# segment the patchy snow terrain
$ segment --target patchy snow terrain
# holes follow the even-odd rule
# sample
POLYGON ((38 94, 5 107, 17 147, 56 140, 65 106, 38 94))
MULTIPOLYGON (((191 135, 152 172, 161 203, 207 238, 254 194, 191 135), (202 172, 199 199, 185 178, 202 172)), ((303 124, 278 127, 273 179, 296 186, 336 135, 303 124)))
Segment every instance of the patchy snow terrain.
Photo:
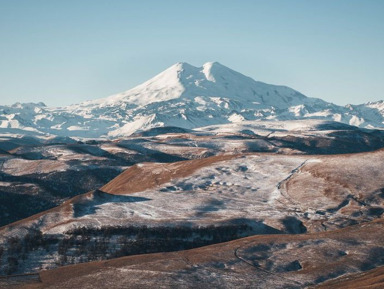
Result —
POLYGON ((185 251, 131 256, 105 261, 100 261, 63 267, 52 270, 42 271, 39 276, 32 276, 31 280, 20 280, 9 278, 4 284, 8 287, 13 280, 15 285, 9 288, 23 288, 27 285, 32 286, 27 288, 163 288, 204 288, 208 286, 216 288, 320 288, 382 288, 383 267, 377 267, 383 264, 384 253, 382 246, 383 239, 383 219, 339 230, 312 234, 254 236, 233 241, 185 251), (316 285, 330 279, 322 286, 316 287, 316 285))
POLYGON ((229 124, 204 127, 197 130, 188 130, 172 127, 155 128, 119 140, 109 141, 92 141, 78 142, 70 138, 1 137, 0 144, 0 225, 5 225, 58 205, 69 198, 98 188, 116 176, 126 168, 138 163, 149 162, 168 163, 178 161, 205 158, 209 156, 239 154, 257 152, 275 152, 281 154, 323 154, 350 153, 370 151, 384 147, 384 133, 380 131, 367 130, 335 122, 315 120, 297 120, 280 122, 247 121, 229 124), (14 207, 15 203, 20 205, 14 207))
MULTIPOLYGON (((67 264, 120 256, 126 252, 141 253, 140 248, 147 248, 145 252, 168 251, 167 244, 174 246, 190 246, 198 244, 209 244, 215 240, 215 235, 206 237, 207 232, 219 230, 222 237, 232 229, 237 228, 225 238, 264 234, 295 234, 331 231, 380 219, 384 211, 382 191, 384 180, 381 172, 384 168, 381 160, 384 154, 383 150, 361 154, 328 156, 314 155, 282 155, 266 153, 230 154, 201 159, 169 163, 141 163, 131 167, 99 190, 78 196, 53 209, 1 228, 1 246, 9 249, 3 255, 3 261, 18 254, 14 242, 24 244, 24 239, 39 240, 32 251, 26 251, 25 260, 15 269, 20 273, 67 264), (177 237, 169 238, 173 229, 177 237), (352 165, 359 162, 359 166, 352 165)), ((283 258, 284 254, 280 249, 273 254, 274 258, 283 258)), ((3 272, 9 269, 2 267, 3 272)))

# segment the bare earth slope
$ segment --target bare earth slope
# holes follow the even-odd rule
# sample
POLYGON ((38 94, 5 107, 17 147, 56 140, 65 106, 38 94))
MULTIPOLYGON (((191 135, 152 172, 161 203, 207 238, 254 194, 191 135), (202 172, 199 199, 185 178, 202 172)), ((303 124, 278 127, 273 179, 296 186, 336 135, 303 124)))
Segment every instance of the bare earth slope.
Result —
POLYGON ((384 266, 377 268, 361 273, 350 274, 324 283, 315 288, 322 289, 328 288, 331 289, 335 288, 340 289, 360 288, 379 289, 384 288, 384 266))

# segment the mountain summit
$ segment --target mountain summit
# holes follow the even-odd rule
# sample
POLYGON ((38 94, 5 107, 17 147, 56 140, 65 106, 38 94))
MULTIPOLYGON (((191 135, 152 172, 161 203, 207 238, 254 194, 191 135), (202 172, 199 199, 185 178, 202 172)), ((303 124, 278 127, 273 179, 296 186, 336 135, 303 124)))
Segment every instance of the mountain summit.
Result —
POLYGON ((156 102, 161 102, 179 98, 185 98, 192 99, 197 96, 204 97, 222 97, 230 100, 244 102, 256 102, 259 104, 272 105, 278 108, 285 108, 295 103, 300 104, 306 97, 298 92, 285 86, 276 86, 256 81, 217 62, 207 62, 201 67, 196 67, 184 62, 180 62, 173 65, 151 79, 136 87, 125 92, 102 99, 87 102, 83 105, 114 105, 117 103, 130 103, 136 106, 144 106, 156 102))
POLYGON ((288 120, 312 118, 338 121, 363 127, 383 127, 384 111, 380 105, 369 104, 356 106, 351 105, 344 107, 328 103, 320 99, 310 98, 289 87, 268 84, 254 80, 217 62, 207 62, 201 67, 196 67, 180 61, 149 80, 127 91, 101 99, 88 101, 78 104, 60 108, 48 108, 39 104, 19 104, 15 106, 0 106, 0 132, 12 133, 43 134, 47 133, 62 136, 85 137, 93 138, 126 136, 139 131, 157 127, 172 126, 190 129, 216 124, 222 124, 247 120, 288 120))

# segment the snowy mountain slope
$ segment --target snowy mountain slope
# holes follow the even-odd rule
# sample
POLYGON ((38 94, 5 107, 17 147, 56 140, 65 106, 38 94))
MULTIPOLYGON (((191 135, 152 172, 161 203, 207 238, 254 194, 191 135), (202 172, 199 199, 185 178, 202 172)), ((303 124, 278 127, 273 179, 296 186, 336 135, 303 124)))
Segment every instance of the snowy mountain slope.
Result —
POLYGON ((74 137, 89 138, 126 136, 136 132, 157 127, 172 126, 190 129, 212 125, 241 122, 245 120, 278 120, 317 119, 332 120, 367 128, 384 128, 384 102, 370 103, 363 105, 350 105, 343 107, 328 103, 320 99, 310 98, 288 87, 268 84, 254 80, 216 62, 209 62, 200 67, 195 67, 186 63, 177 63, 151 79, 132 89, 103 99, 93 100, 61 108, 49 108, 41 103, 16 104, 11 106, 0 106, 0 133, 50 134, 74 137))

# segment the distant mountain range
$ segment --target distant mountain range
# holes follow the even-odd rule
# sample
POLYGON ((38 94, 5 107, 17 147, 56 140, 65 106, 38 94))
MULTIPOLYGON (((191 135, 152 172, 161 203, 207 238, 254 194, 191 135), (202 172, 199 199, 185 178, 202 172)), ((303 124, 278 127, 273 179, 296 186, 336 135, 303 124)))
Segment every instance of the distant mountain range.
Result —
POLYGON ((170 67, 153 78, 130 90, 105 98, 68 106, 55 108, 46 107, 43 103, 17 103, 11 106, 0 106, 0 133, 36 135, 53 134, 51 135, 85 138, 113 138, 127 136, 137 132, 160 127, 170 126, 191 129, 214 125, 242 122, 243 121, 316 119, 336 121, 365 128, 384 128, 384 101, 372 102, 365 104, 340 106, 315 98, 308 97, 295 90, 285 86, 272 85, 257 81, 216 62, 209 62, 198 68, 186 63, 178 63, 170 67))

